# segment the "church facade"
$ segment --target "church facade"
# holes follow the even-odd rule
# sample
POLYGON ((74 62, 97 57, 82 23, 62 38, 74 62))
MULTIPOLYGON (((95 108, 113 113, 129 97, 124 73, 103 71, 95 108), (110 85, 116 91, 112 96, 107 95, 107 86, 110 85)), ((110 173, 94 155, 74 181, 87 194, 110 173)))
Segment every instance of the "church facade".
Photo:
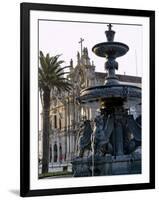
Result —
MULTIPOLYGON (((73 60, 70 61, 70 71, 68 75, 68 79, 72 82, 72 89, 68 92, 64 92, 59 94, 58 91, 52 91, 51 96, 50 119, 50 136, 49 157, 50 165, 49 170, 70 170, 71 172, 71 159, 78 155, 78 150, 77 146, 79 137, 79 131, 81 122, 87 119, 91 121, 93 127, 93 121, 95 117, 99 111, 97 110, 99 103, 94 103, 93 106, 85 105, 80 105, 77 99, 82 89, 93 86, 103 85, 105 81, 106 73, 96 72, 94 63, 90 61, 87 48, 84 47, 81 53, 77 52, 77 62, 75 66, 73 66, 73 60)), ((124 75, 117 75, 120 81, 125 83, 130 84, 136 85, 141 87, 141 77, 132 76, 124 75)), ((39 160, 43 159, 42 158, 42 126, 39 132, 39 160)), ((141 110, 141 105, 137 108, 133 108, 129 111, 136 117, 140 114, 141 110)), ((42 119, 42 112, 41 114, 41 121, 42 119)))

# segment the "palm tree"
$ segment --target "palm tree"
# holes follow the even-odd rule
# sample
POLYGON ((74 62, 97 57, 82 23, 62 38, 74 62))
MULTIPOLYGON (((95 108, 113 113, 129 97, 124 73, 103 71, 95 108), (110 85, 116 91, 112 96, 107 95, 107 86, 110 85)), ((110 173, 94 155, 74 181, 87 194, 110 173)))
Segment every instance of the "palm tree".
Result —
POLYGON ((42 51, 40 51, 40 64, 38 74, 39 88, 42 105, 43 111, 43 150, 42 169, 42 173, 46 173, 48 172, 49 154, 49 142, 50 122, 50 96, 51 90, 54 90, 55 88, 60 92, 65 91, 69 91, 71 87, 71 85, 68 80, 64 77, 65 74, 64 69, 69 67, 70 66, 62 67, 61 68, 61 64, 65 62, 62 60, 58 60, 60 56, 61 55, 57 55, 52 57, 51 58, 49 54, 44 55, 42 51))

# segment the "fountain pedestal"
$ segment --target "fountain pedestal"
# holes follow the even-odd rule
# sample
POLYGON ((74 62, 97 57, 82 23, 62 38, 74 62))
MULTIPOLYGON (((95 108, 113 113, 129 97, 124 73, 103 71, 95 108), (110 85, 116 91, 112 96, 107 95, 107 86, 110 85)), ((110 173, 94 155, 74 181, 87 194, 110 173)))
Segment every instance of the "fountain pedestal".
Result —
POLYGON ((94 167, 92 161, 92 156, 88 158, 77 158, 72 161, 73 165, 73 171, 74 177, 81 177, 98 176, 113 175, 136 174, 140 174, 141 172, 141 154, 137 153, 133 155, 127 155, 117 156, 115 157, 111 155, 101 156, 96 156, 94 159, 94 167))

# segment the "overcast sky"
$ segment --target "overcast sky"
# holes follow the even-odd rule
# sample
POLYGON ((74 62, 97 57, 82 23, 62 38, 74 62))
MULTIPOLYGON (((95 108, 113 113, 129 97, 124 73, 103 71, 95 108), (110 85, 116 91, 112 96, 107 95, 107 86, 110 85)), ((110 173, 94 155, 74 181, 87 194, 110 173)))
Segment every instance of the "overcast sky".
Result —
MULTIPOLYGON (((62 54, 61 59, 65 60, 65 65, 69 65, 70 60, 72 57, 75 67, 77 59, 76 55, 78 50, 80 53, 80 46, 79 42, 80 38, 84 38, 83 47, 87 47, 90 59, 93 60, 96 67, 96 71, 100 72, 104 72, 104 66, 105 58, 98 57, 92 52, 92 48, 95 44, 106 41, 105 30, 107 30, 107 24, 88 23, 72 22, 51 21, 47 21, 39 20, 39 50, 42 50, 45 54, 48 53, 53 56, 53 55, 62 54)), ((126 43, 129 47, 129 50, 127 54, 117 59, 119 65, 118 74, 124 74, 124 71, 127 75, 142 76, 142 26, 130 25, 120 25, 114 24, 112 29, 116 32, 114 41, 126 43)))
MULTIPOLYGON (((84 38, 83 47, 87 47, 90 59, 94 61, 94 65, 96 66, 96 71, 101 72, 105 72, 104 68, 105 58, 97 57, 92 51, 92 47, 98 43, 106 41, 105 30, 108 30, 107 24, 87 23, 71 22, 49 21, 45 21, 39 20, 39 50, 43 50, 44 54, 49 53, 53 56, 58 54, 62 54, 61 59, 65 61, 64 65, 69 65, 71 57, 73 59, 74 67, 76 66, 77 60, 77 51, 81 52, 80 43, 79 45, 80 38, 84 38)), ((117 59, 119 67, 118 71, 115 72, 118 74, 122 74, 138 76, 142 76, 142 26, 128 25, 120 25, 114 24, 112 29, 116 32, 114 41, 126 43, 129 46, 129 50, 126 55, 121 57, 117 59)), ((41 119, 39 116, 39 129, 41 129, 41 119)), ((39 115, 41 112, 41 102, 39 105, 39 111, 40 109, 39 115)))

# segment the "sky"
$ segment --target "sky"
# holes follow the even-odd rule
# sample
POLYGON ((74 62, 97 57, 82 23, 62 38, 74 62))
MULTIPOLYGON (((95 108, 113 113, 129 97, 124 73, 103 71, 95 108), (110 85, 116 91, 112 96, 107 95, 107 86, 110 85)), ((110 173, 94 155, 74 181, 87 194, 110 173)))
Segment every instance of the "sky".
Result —
MULTIPOLYGON (((62 54, 60 58, 66 62, 62 65, 69 65, 71 57, 75 66, 77 62, 77 51, 81 52, 80 43, 79 45, 80 38, 84 38, 83 47, 88 47, 89 58, 93 61, 96 68, 95 70, 99 72, 105 72, 104 68, 105 58, 97 57, 92 51, 92 47, 98 43, 102 42, 106 42, 105 30, 108 30, 107 24, 91 23, 86 23, 62 21, 53 21, 39 20, 39 50, 43 50, 44 54, 49 53, 52 57, 58 54, 62 54)), ((113 24, 112 29, 116 32, 114 41, 125 43, 129 46, 129 50, 127 54, 115 60, 118 62, 119 68, 116 72, 118 74, 122 74, 138 76, 142 76, 142 26, 133 25, 117 24, 113 24)))
MULTIPOLYGON (((49 53, 52 57, 58 54, 62 54, 60 59, 66 62, 62 66, 66 66, 70 64, 70 60, 73 59, 74 67, 76 66, 77 62, 77 51, 81 52, 81 47, 79 43, 81 37, 84 39, 83 43, 83 47, 87 47, 89 56, 91 61, 93 61, 95 66, 96 66, 95 71, 100 72, 105 72, 104 64, 107 59, 96 56, 92 51, 92 47, 98 43, 104 42, 108 41, 106 39, 105 32, 108 28, 106 23, 101 24, 97 23, 87 23, 73 22, 39 20, 39 50, 42 50, 44 54, 49 53)), ((115 72, 118 74, 123 74, 135 76, 142 76, 142 26, 135 25, 115 24, 115 21, 112 28, 116 33, 115 36, 114 41, 125 43, 129 46, 129 50, 126 55, 123 56, 116 59, 118 63, 118 70, 115 72)), ((41 129, 41 121, 39 116, 39 129, 41 129)), ((40 115, 41 111, 41 102, 39 105, 40 115)))

